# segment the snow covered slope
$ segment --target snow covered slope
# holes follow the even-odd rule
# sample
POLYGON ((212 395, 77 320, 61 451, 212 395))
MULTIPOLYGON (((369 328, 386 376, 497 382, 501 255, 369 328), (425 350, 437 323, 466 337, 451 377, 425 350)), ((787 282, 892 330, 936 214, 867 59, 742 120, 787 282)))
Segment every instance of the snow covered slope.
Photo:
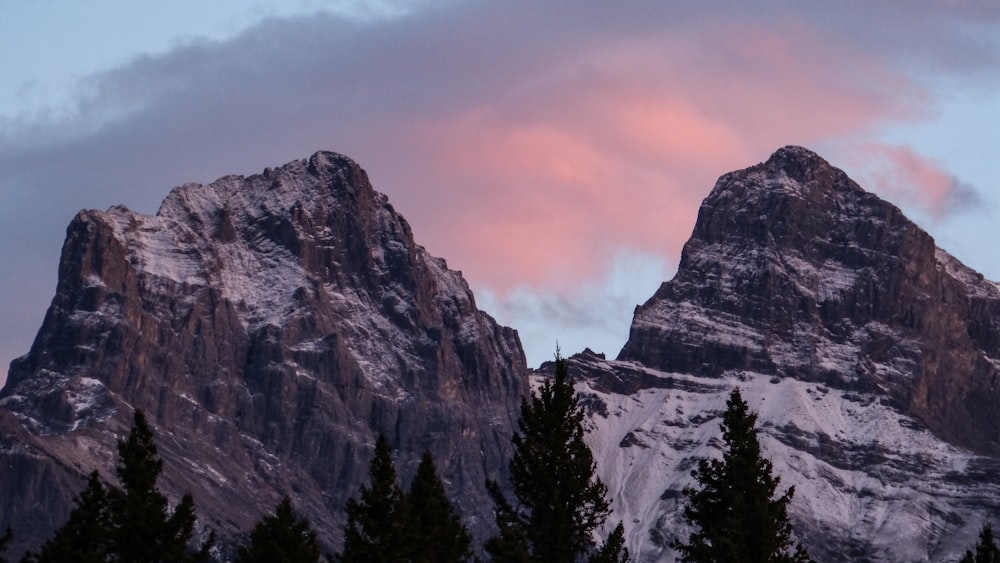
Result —
POLYGON ((643 561, 672 560, 664 547, 672 534, 684 533, 677 523, 679 494, 697 460, 718 453, 718 420, 731 387, 740 384, 751 407, 759 410, 765 446, 785 484, 797 487, 791 513, 802 539, 819 561, 946 561, 973 543, 981 522, 998 516, 1000 462, 1000 288, 949 255, 897 208, 866 191, 819 156, 801 147, 784 147, 761 164, 723 175, 702 205, 694 231, 685 246, 677 274, 636 310, 629 338, 615 362, 585 354, 575 359, 582 392, 592 395, 591 439, 605 477, 630 528, 630 544, 643 561))
MULTIPOLYGON (((902 415, 877 394, 848 392, 817 383, 750 372, 732 372, 716 378, 656 371, 631 362, 610 361, 588 351, 570 358, 570 375, 575 378, 577 391, 588 410, 588 440, 597 458, 599 476, 609 486, 615 517, 625 522, 629 547, 638 562, 674 562, 668 541, 689 532, 680 522, 683 487, 695 484, 691 472, 698 460, 720 455, 722 443, 718 425, 731 389, 738 385, 750 407, 758 412, 762 447, 781 479, 780 490, 794 485, 796 492, 789 511, 797 535, 817 561, 952 561, 974 542, 982 521, 1000 514, 1000 464, 992 457, 980 456, 944 442, 912 418, 902 415)), ((553 369, 548 363, 535 376, 536 380, 553 369)))

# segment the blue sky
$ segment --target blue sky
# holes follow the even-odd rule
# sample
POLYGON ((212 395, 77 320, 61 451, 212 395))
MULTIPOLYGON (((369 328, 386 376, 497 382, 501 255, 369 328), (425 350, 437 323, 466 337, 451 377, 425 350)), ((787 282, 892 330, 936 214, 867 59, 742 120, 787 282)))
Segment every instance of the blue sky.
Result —
POLYGON ((531 366, 551 357, 557 339, 569 354, 588 346, 614 357, 626 338, 632 310, 672 274, 700 203, 720 174, 759 162, 783 144, 805 144, 902 209, 953 254, 994 281, 1000 279, 1000 259, 993 248, 994 226, 1000 212, 1000 98, 1000 3, 959 1, 798 3, 764 1, 745 6, 682 2, 608 4, 604 2, 320 2, 0 2, 0 258, 5 266, 0 274, 0 377, 11 359, 27 351, 54 291, 63 230, 77 210, 120 204, 150 214, 173 186, 192 181, 206 183, 228 173, 250 174, 326 148, 354 157, 411 223, 418 241, 467 276, 481 307, 520 331, 531 366))

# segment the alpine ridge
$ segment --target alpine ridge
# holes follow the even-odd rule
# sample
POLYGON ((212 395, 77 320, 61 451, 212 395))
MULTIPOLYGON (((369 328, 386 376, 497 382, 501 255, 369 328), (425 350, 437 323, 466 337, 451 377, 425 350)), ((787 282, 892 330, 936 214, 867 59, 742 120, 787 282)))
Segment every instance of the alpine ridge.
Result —
MULTIPOLYGON (((203 528, 214 527, 229 544, 287 493, 329 549, 340 547, 344 504, 364 480, 377 432, 386 433, 405 484, 428 449, 477 545, 493 530, 492 504, 483 485, 487 477, 504 482, 520 400, 555 367, 549 362, 529 372, 517 333, 478 309, 465 280, 414 242, 410 228, 354 161, 336 153, 321 152, 253 176, 226 176, 211 184, 175 187, 152 217, 120 207, 79 213, 67 229, 55 296, 29 353, 13 362, 0 400, 0 529, 12 523, 17 543, 7 556, 37 545, 64 519, 88 472, 99 468, 110 482, 116 440, 127 432, 133 407, 146 411, 166 465, 161 486, 173 501, 190 490, 203 528)), ((698 460, 719 455, 719 420, 733 386, 759 415, 760 441, 781 481, 777 489, 796 487, 789 511, 796 535, 817 562, 953 562, 974 543, 982 522, 1000 518, 1000 287, 959 262, 893 205, 864 190, 843 172, 805 148, 788 146, 777 150, 766 162, 721 176, 703 203, 675 276, 635 311, 628 340, 615 360, 587 349, 568 358, 570 376, 587 411, 587 439, 615 510, 610 524, 623 521, 634 562, 672 563, 671 540, 688 532, 680 523, 682 493, 698 460)))
POLYGON ((898 208, 861 189, 841 171, 806 149, 786 146, 761 165, 723 176, 703 203, 691 238, 685 245, 677 275, 636 311, 629 339, 618 358, 660 369, 703 375, 743 370, 813 381, 844 390, 877 391, 945 439, 986 454, 1000 455, 1000 387, 1000 288, 935 246, 933 238, 906 218, 898 208))
POLYGON ((518 335, 476 308, 473 295, 461 275, 414 243, 409 225, 371 185, 364 171, 353 161, 336 153, 323 152, 250 177, 227 176, 209 185, 187 184, 171 191, 154 217, 121 208, 80 212, 69 226, 60 264, 58 289, 30 352, 12 363, 0 400, 0 524, 14 523, 21 545, 36 545, 64 520, 86 474, 98 467, 110 482, 116 437, 127 432, 133 407, 144 409, 154 426, 166 469, 161 487, 174 499, 188 490, 194 494, 201 523, 227 537, 250 526, 287 492, 329 546, 338 545, 344 504, 365 479, 376 433, 385 432, 396 451, 402 476, 408 479, 424 450, 430 451, 471 529, 482 536, 493 522, 483 481, 504 475, 512 426, 526 385, 527 370, 518 335))
POLYGON ((718 455, 718 423, 730 390, 739 385, 751 408, 759 411, 763 444, 784 484, 797 489, 789 511, 797 532, 816 561, 952 561, 974 542, 981 523, 997 517, 1000 498, 998 426, 1000 347, 1000 288, 949 255, 896 207, 863 190, 844 173, 807 149, 785 146, 760 165, 722 175, 701 206, 694 232, 684 248, 677 274, 636 310, 628 341, 614 362, 588 351, 571 358, 571 373, 578 375, 578 390, 591 406, 590 435, 603 478, 618 491, 615 507, 630 527, 629 546, 638 561, 673 561, 668 540, 687 531, 678 524, 682 488, 693 483, 690 473, 698 459, 718 455))

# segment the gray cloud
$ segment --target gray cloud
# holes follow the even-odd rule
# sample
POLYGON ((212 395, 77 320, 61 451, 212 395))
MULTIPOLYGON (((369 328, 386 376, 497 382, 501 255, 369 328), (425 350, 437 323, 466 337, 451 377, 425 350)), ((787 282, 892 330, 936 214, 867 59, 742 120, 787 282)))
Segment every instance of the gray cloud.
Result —
MULTIPOLYGON (((705 34, 698 53, 673 52, 671 38, 705 26, 757 24, 766 28, 771 20, 800 21, 823 31, 830 45, 846 44, 855 52, 871 52, 875 60, 906 60, 908 65, 992 78, 997 64, 996 45, 977 35, 954 32, 959 26, 996 24, 997 11, 968 15, 927 4, 903 6, 857 2, 835 11, 831 4, 810 6, 810 12, 793 12, 785 2, 726 7, 727 13, 713 12, 702 3, 614 5, 604 2, 456 2, 423 5, 402 17, 361 21, 321 14, 305 18, 267 20, 229 41, 191 43, 162 56, 138 58, 119 68, 91 76, 81 83, 81 97, 75 111, 0 122, 0 233, 3 268, 0 309, 6 313, 0 348, 1 363, 26 351, 52 293, 58 254, 65 226, 77 210, 123 203, 142 212, 153 212, 170 187, 189 181, 207 182, 228 173, 249 173, 324 149, 338 150, 357 159, 414 225, 418 236, 431 225, 451 221, 447 198, 461 201, 474 186, 441 184, 449 179, 423 161, 428 153, 407 133, 413 126, 485 108, 495 110, 499 120, 530 122, 541 114, 559 113, 568 85, 583 86, 594 77, 614 84, 615 77, 588 62, 625 48, 649 47, 654 60, 690 56, 689 75, 663 73, 649 80, 678 83, 719 72, 757 73, 757 67, 736 69, 725 51, 712 52, 714 38, 705 34), (908 25, 896 25, 904 12, 908 25)), ((528 303, 564 312, 566 323, 595 323, 589 306, 563 304, 528 303)), ((737 93, 720 89, 704 94, 721 113, 737 93)), ((448 237, 437 233, 431 251, 447 250, 448 237)), ((505 179, 483 181, 495 190, 505 179)), ((739 106, 728 119, 743 119, 739 106)), ((563 121, 578 121, 580 116, 568 114, 563 121)), ((622 73, 642 73, 642 69, 622 69, 622 73)))

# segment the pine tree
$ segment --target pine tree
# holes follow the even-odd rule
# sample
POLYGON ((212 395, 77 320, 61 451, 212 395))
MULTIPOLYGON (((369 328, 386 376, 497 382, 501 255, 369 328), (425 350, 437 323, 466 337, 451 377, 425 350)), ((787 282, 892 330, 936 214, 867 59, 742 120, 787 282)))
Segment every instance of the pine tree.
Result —
POLYGON ((273 515, 266 516, 256 524, 250 535, 250 545, 238 547, 237 563, 313 563, 319 561, 320 551, 317 535, 306 518, 297 518, 290 498, 286 495, 276 508, 273 515))
POLYGON ((393 563, 407 560, 410 554, 409 514, 407 509, 405 495, 398 483, 390 447, 385 436, 380 434, 376 442, 375 455, 370 466, 370 485, 360 487, 360 501, 353 498, 348 501, 346 508, 348 519, 345 529, 345 544, 340 559, 343 563, 367 562, 374 563, 393 563))
POLYGON ((971 550, 967 550, 960 563, 1000 563, 1000 549, 998 549, 993 537, 992 525, 987 522, 982 525, 979 537, 979 541, 976 546, 974 554, 971 550))
POLYGON ((190 552, 188 545, 193 535, 196 518, 193 497, 189 494, 184 495, 172 513, 168 514, 168 500, 155 486, 163 468, 163 461, 158 456, 153 433, 142 411, 137 409, 134 414, 134 424, 127 439, 118 441, 118 461, 116 472, 121 484, 121 490, 113 490, 109 496, 112 560, 132 563, 157 562, 177 562, 207 560, 208 552, 214 540, 214 532, 197 553, 190 552))
POLYGON ((499 533, 488 539, 484 547, 494 563, 532 563, 532 559, 528 536, 520 515, 508 501, 497 483, 493 481, 487 481, 487 490, 495 505, 494 511, 499 533))
POLYGON ((619 523, 594 557, 590 558, 590 563, 626 563, 631 559, 628 550, 625 546, 625 537, 623 524, 619 523))
POLYGON ((416 563, 445 563, 469 561, 472 555, 470 548, 472 538, 456 513, 439 476, 430 453, 425 451, 407 496, 409 511, 412 516, 411 532, 415 534, 412 541, 413 548, 412 561, 416 563))
POLYGON ((13 537, 13 530, 11 526, 7 526, 4 532, 0 537, 0 563, 7 563, 6 559, 2 557, 2 553, 5 551, 7 546, 13 537))
POLYGON ((570 563, 595 554, 596 548, 592 535, 611 513, 606 497, 607 489, 595 475, 596 467, 592 454, 583 440, 584 409, 579 403, 569 378, 567 363, 557 353, 555 378, 544 382, 538 392, 523 400, 518 424, 519 432, 512 438, 514 456, 510 463, 511 482, 519 504, 511 506, 496 483, 488 482, 488 489, 494 501, 496 518, 500 533, 487 542, 486 548, 495 561, 522 561, 528 553, 531 560, 558 563, 570 563))
POLYGON ((772 463, 762 457, 756 429, 757 414, 750 411, 738 388, 731 393, 721 426, 725 446, 722 459, 701 461, 692 474, 701 486, 697 489, 689 488, 683 490, 688 502, 683 511, 683 519, 694 527, 687 544, 676 540, 672 546, 680 552, 680 560, 685 562, 708 563, 723 561, 739 561, 749 563, 799 563, 811 561, 802 546, 793 544, 791 537, 792 528, 787 516, 787 506, 794 494, 794 486, 775 499, 779 478, 772 476, 772 463))
POLYGON ((110 529, 109 494, 96 470, 90 474, 86 487, 75 500, 76 505, 67 522, 55 532, 54 536, 43 544, 38 555, 28 559, 38 563, 59 563, 69 561, 80 563, 102 563, 110 558, 110 529))
POLYGON ((608 538, 594 556, 590 558, 590 563, 627 563, 630 559, 627 546, 625 548, 625 528, 620 521, 608 538))

